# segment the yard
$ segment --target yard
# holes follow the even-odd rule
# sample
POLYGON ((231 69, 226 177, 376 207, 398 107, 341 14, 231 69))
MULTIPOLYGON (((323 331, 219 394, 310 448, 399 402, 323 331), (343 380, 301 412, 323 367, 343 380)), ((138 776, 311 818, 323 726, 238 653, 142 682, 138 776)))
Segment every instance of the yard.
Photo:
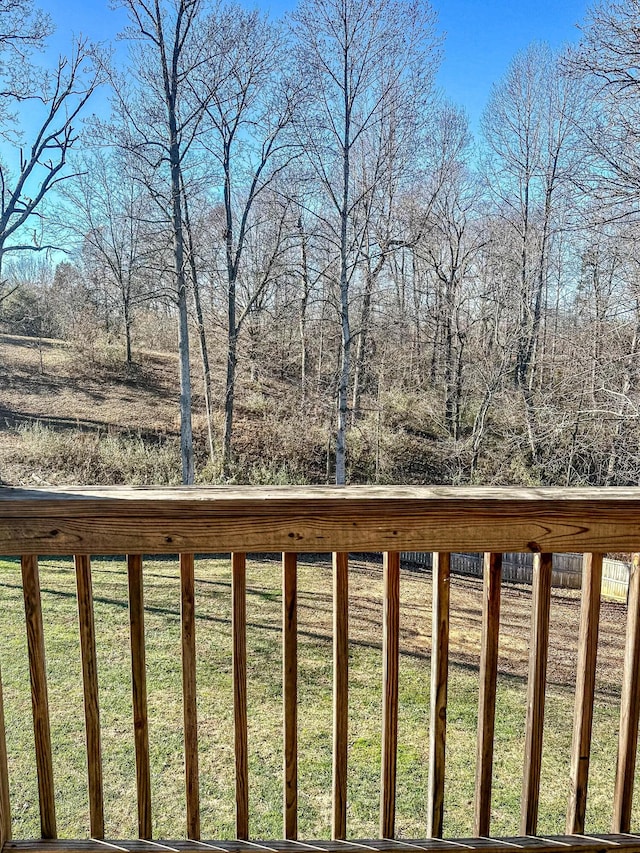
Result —
MULTIPOLYGON (((233 716, 232 706, 230 565, 227 558, 196 561, 196 593, 202 838, 234 837, 233 716)), ((282 716, 280 563, 262 556, 247 563, 248 672, 251 838, 281 837, 282 716)), ((298 577, 299 679, 299 837, 330 837, 332 716, 331 571, 327 558, 301 558, 298 577)), ((168 838, 184 836, 179 588, 177 560, 156 558, 146 561, 144 573, 154 837, 168 838)), ((81 672, 73 562, 55 557, 40 563, 59 833, 61 837, 86 837, 89 830, 81 672)), ((126 566, 122 559, 94 560, 93 571, 104 761, 106 837, 137 837, 126 566)), ((348 835, 352 838, 377 836, 380 762, 382 571, 378 563, 354 558, 350 573, 350 650, 348 835)), ((401 639, 397 833, 401 838, 424 837, 426 824, 431 617, 431 576, 422 572, 403 570, 401 580, 401 639)), ((453 576, 451 594, 451 636, 444 836, 471 835, 478 691, 478 662, 481 625, 481 582, 453 576)), ((502 601, 492 835, 517 835, 521 790, 531 589, 504 584, 502 601)), ((28 666, 19 560, 1 561, 0 662, 4 691, 14 832, 17 837, 38 837, 39 825, 28 666)), ((539 833, 563 833, 567 801, 579 608, 578 593, 553 591, 539 833)), ((609 831, 615 768, 626 607, 603 601, 587 822, 587 832, 609 831)))

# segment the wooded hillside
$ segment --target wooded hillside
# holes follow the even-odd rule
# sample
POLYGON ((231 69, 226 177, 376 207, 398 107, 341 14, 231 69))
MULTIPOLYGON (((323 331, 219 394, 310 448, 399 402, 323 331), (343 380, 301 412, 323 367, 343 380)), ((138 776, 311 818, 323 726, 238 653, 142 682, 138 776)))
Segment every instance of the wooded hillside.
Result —
MULTIPOLYGON (((93 52, 94 76, 87 78, 79 112, 97 84, 111 86, 111 114, 88 122, 79 136, 66 124, 48 137, 61 158, 59 168, 35 154, 39 166, 19 182, 28 164, 0 167, 3 183, 12 191, 0 223, 0 326, 6 334, 33 337, 29 369, 22 365, 24 342, 5 340, 8 387, 22 370, 24 395, 5 392, 6 428, 15 429, 47 375, 66 386, 63 418, 84 418, 83 381, 106 381, 114 408, 104 422, 128 426, 134 408, 133 429, 147 442, 162 408, 163 448, 181 464, 153 474, 161 480, 281 480, 590 485, 633 484, 640 478, 638 355, 640 324, 639 135, 640 89, 636 69, 640 7, 634 0, 595 6, 584 24, 580 42, 559 54, 539 43, 515 57, 504 79, 496 82, 476 139, 464 113, 435 90, 434 76, 444 48, 433 8, 410 0, 305 0, 282 22, 231 4, 216 7, 203 0, 172 0, 152 6, 127 0, 131 51, 124 66, 93 52)), ((9 29, 2 51, 14 49, 17 35, 9 29)), ((109 482, 134 475, 102 472, 109 482)), ((46 38, 46 27, 33 33, 34 45, 46 38)))

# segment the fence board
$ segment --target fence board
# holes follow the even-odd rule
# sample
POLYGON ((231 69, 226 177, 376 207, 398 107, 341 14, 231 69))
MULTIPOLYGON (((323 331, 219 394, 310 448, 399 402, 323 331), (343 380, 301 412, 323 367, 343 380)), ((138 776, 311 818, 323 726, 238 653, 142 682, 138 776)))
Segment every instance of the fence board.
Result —
POLYGON ((34 731, 40 812, 41 832, 42 839, 55 839, 57 835, 49 710, 46 674, 45 651, 38 564, 38 558, 34 556, 23 556, 21 562, 31 686, 34 731))
POLYGON ((184 723, 186 802, 187 814, 187 834, 189 839, 200 840, 200 816, 197 715, 196 694, 196 657, 194 556, 190 554, 180 554, 181 583, 181 623, 182 645, 183 699, 184 723))
POLYGON ((640 554, 634 554, 629 583, 627 627, 621 700, 621 711, 612 828, 612 832, 621 833, 630 833, 638 731, 638 725, 640 714, 640 628, 640 554))
POLYGON ((337 839, 346 839, 348 714, 348 554, 343 552, 333 554, 333 742, 332 803, 332 838, 337 839))
POLYGON ((502 554, 486 553, 484 560, 483 611, 480 671, 477 754, 474 809, 474 833, 479 836, 488 836, 490 829, 491 801, 497 673, 502 554))
POLYGON ((520 830, 523 835, 535 835, 537 827, 543 735, 547 664, 549 637, 549 622, 551 595, 552 555, 547 554, 536 555, 533 566, 533 591, 530 648, 527 695, 527 709, 523 782, 520 830))
POLYGON ((399 552, 385 552, 383 556, 383 580, 384 586, 383 619, 383 710, 380 821, 380 837, 390 839, 394 837, 395 829, 395 810, 396 788, 398 707, 399 643, 399 600, 400 556, 399 552))
POLYGON ((248 840, 249 826, 248 751, 247 712, 247 662, 246 639, 246 554, 234 552, 231 556, 232 574, 232 613, 233 659, 234 727, 235 753, 236 821, 236 835, 238 839, 248 840))
POLYGON ((432 618, 432 637, 430 711, 429 764, 427 833, 429 837, 442 837, 443 830, 447 699, 449 639, 450 583, 450 553, 434 553, 433 558, 432 618))
POLYGON ((297 558, 295 554, 283 554, 283 681, 284 703, 284 756, 283 813, 284 833, 285 839, 297 840, 297 558))
POLYGON ((75 556, 75 563, 83 682, 88 779, 91 836, 99 840, 104 837, 104 804, 99 703, 96 642, 90 557, 83 555, 75 556))
POLYGON ((147 703, 143 576, 142 556, 138 555, 129 555, 127 559, 129 595, 129 612, 132 673, 132 698, 134 729, 138 823, 138 834, 141 839, 152 839, 151 782, 149 744, 149 733, 147 703))
POLYGON ((567 815, 566 831, 570 834, 584 834, 595 686, 595 679, 602 570, 602 554, 584 554, 584 562, 577 667, 576 692, 570 777, 571 790, 567 815))

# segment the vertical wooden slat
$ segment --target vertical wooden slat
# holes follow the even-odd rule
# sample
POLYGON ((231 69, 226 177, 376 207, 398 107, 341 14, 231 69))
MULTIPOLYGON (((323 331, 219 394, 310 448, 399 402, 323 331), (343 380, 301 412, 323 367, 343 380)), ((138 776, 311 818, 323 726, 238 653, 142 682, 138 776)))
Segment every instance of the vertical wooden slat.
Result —
POLYGON ((286 553, 283 556, 283 669, 284 723, 283 728, 284 750, 283 810, 284 834, 286 839, 297 840, 297 555, 286 553))
POLYGON ((432 587, 432 639, 431 672, 428 800, 427 833, 429 837, 442 838, 443 831, 445 768, 446 725, 449 641, 450 581, 450 553, 433 553, 432 587))
POLYGON ((8 760, 6 742, 6 735, 1 672, 0 675, 0 851, 3 845, 11 839, 11 816, 9 791, 8 760))
POLYGON ((246 607, 246 554, 234 552, 231 556, 232 574, 232 623, 233 645, 233 684, 234 706, 236 815, 236 835, 238 839, 247 840, 249 831, 248 766, 247 699, 246 607))
POLYGON ((380 828, 380 838, 393 838, 395 831, 395 812, 397 749, 399 649, 399 600, 400 556, 399 552, 386 552, 383 556, 383 580, 384 588, 383 621, 383 699, 380 828))
POLYGON ((333 756, 332 837, 336 839, 346 839, 346 833, 348 721, 348 553, 334 553, 333 558, 333 756))
POLYGON ((96 839, 104 839, 104 804, 98 685, 97 662, 95 628, 90 557, 82 555, 75 558, 83 686, 87 754, 88 786, 91 836, 96 839))
POLYGON ((543 735, 547 663, 549 636, 549 621, 551 596, 552 554, 546 553, 534 555, 531 629, 527 697, 527 709, 523 782, 520 831, 522 835, 536 835, 537 826, 543 735))
POLYGON ((200 815, 196 689, 196 651, 195 618, 194 565, 194 556, 190 554, 180 554, 181 586, 182 661, 185 757, 186 802, 187 814, 187 834, 189 839, 200 840, 200 815))
POLYGON ((481 646, 478 723, 474 815, 474 835, 479 836, 488 836, 490 829, 495 716, 497 675, 502 555, 494 553, 485 553, 484 561, 482 635, 481 646))
POLYGON ((579 632, 575 706, 570 778, 571 789, 567 817, 566 831, 570 834, 575 833, 580 834, 584 833, 595 685, 595 679, 603 558, 603 554, 585 554, 583 564, 580 628, 579 632))
POLYGON ((128 566, 129 610, 132 671, 132 694, 135 752, 138 819, 138 832, 141 839, 152 839, 151 785, 146 679, 146 665, 142 557, 138 555, 129 555, 127 560, 128 566))
POLYGON ((631 815, 640 710, 640 554, 636 553, 633 558, 629 579, 627 626, 621 702, 621 710, 612 827, 613 833, 630 833, 631 815))
POLYGON ((55 839, 57 835, 50 726, 46 672, 44 637, 41 604, 38 559, 34 556, 22 556, 22 574, 30 674, 40 813, 41 833, 42 839, 55 839))

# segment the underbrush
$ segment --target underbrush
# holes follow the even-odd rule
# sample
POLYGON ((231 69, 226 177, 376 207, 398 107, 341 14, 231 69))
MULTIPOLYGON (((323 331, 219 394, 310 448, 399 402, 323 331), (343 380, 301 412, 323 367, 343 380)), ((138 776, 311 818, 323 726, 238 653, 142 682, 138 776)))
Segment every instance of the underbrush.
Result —
MULTIPOLYGON (((74 429, 61 430, 37 422, 18 426, 11 454, 12 479, 58 484, 100 485, 172 485, 181 483, 180 445, 178 436, 132 434, 74 429)), ((335 462, 333 444, 329 444, 326 428, 311 424, 305 430, 293 423, 269 419, 262 424, 239 423, 232 462, 226 478, 222 472, 221 450, 212 460, 208 455, 204 436, 195 436, 196 482, 206 484, 284 485, 332 482, 335 462)), ((369 420, 358 423, 349 435, 348 475, 352 483, 438 483, 455 481, 454 456, 443 454, 442 448, 428 439, 410 434, 403 429, 380 426, 369 420)))
MULTIPOLYGON (((37 422, 17 427, 17 447, 12 454, 12 467, 24 470, 27 480, 50 484, 105 485, 176 485, 181 483, 180 445, 177 437, 159 437, 155 440, 148 437, 76 430, 59 431, 37 422)), ((217 457, 213 462, 204 455, 204 447, 200 445, 196 463, 196 482, 204 484, 234 483, 238 484, 267 485, 306 484, 309 480, 299 460, 289 460, 282 454, 260 453, 259 447, 250 455, 235 459, 228 477, 223 478, 221 459, 217 457)))
POLYGON ((151 441, 139 436, 126 436, 110 433, 54 430, 41 424, 36 423, 18 427, 19 441, 14 460, 22 464, 38 477, 47 482, 94 484, 166 485, 179 484, 181 479, 179 447, 179 441, 173 438, 151 441))

